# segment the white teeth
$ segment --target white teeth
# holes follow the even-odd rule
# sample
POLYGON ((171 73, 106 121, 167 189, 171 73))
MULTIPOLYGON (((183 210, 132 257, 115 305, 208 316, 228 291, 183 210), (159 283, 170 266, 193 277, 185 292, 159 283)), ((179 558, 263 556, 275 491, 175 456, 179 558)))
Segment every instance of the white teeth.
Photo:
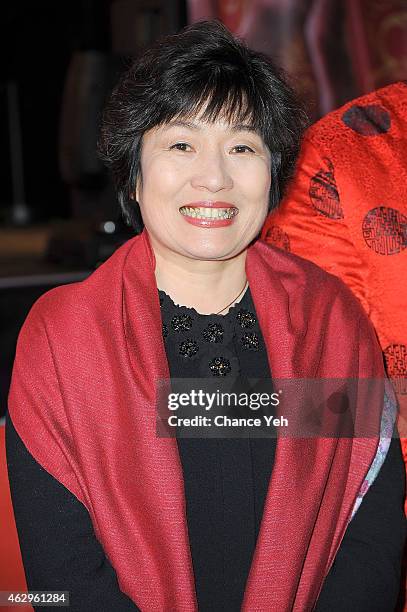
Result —
POLYGON ((236 208, 214 208, 204 207, 200 208, 194 207, 189 207, 185 206, 180 208, 180 212, 185 216, 196 218, 205 219, 230 219, 234 217, 238 212, 236 208))

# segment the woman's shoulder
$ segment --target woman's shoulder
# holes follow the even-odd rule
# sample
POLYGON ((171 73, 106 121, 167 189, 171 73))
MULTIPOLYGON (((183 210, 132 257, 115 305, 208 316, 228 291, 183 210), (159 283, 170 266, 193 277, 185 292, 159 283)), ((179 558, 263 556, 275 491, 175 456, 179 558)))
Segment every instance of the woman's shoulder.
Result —
POLYGON ((86 278, 81 281, 59 286, 48 290, 35 301, 26 318, 22 330, 28 329, 32 331, 37 327, 44 327, 51 332, 57 329, 67 335, 73 330, 86 327, 90 328, 94 325, 99 325, 108 319, 111 319, 121 313, 122 305, 122 292, 123 270, 127 256, 135 239, 131 239, 119 248, 102 264, 86 278))
POLYGON ((262 261, 271 272, 274 279, 280 284, 287 296, 292 308, 300 308, 304 313, 309 312, 316 316, 329 312, 333 317, 338 311, 342 314, 345 321, 355 321, 366 316, 359 301, 343 281, 338 277, 328 272, 309 260, 260 240, 256 244, 256 251, 261 257, 262 261))
POLYGON ((346 287, 342 280, 338 277, 330 273, 311 261, 291 252, 287 249, 278 247, 263 240, 257 240, 255 247, 257 252, 261 257, 264 263, 268 266, 283 285, 291 284, 298 287, 307 286, 307 287, 324 288, 324 290, 334 294, 346 287))

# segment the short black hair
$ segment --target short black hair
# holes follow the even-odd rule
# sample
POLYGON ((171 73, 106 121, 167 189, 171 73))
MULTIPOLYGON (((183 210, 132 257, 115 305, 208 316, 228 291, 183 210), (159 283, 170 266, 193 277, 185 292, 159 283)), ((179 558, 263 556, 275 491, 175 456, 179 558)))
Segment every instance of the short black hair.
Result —
POLYGON ((293 171, 306 121, 306 114, 295 93, 287 83, 283 74, 266 55, 249 49, 244 42, 232 35, 220 21, 198 21, 176 34, 159 39, 142 53, 123 74, 113 91, 104 111, 98 148, 101 157, 112 173, 118 197, 126 222, 138 232, 143 228, 138 203, 132 200, 140 167, 140 159, 142 136, 147 131, 177 118, 194 116, 205 107, 200 119, 214 122, 219 116, 232 123, 248 122, 262 137, 271 152, 272 182, 269 201, 269 209, 277 206, 285 186, 293 171))

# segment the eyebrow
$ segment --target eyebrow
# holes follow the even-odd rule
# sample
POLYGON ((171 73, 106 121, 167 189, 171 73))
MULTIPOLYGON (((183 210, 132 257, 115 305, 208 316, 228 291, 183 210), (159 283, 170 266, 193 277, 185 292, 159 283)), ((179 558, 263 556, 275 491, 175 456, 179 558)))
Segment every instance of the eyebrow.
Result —
MULTIPOLYGON (((171 121, 165 125, 166 128, 177 127, 184 127, 196 131, 200 130, 202 128, 198 124, 191 122, 183 120, 175 120, 171 121)), ((231 124, 230 129, 234 132, 244 131, 249 132, 257 133, 257 130, 252 126, 247 124, 243 124, 239 123, 240 124, 231 124)))

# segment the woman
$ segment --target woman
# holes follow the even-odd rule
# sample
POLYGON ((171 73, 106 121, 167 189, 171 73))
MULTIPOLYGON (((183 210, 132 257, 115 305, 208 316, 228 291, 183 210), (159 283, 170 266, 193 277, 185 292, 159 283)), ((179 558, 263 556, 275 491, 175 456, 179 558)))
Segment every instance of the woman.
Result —
MULTIPOLYGON (((177 378, 209 378, 219 380, 238 375, 273 379, 383 377, 381 357, 372 329, 354 298, 339 281, 312 264, 256 241, 270 205, 274 206, 294 163, 301 132, 301 114, 293 94, 267 58, 249 50, 217 22, 202 22, 154 45, 121 77, 104 115, 101 148, 113 172, 121 206, 136 229, 138 205, 145 231, 125 244, 86 281, 47 292, 33 307, 20 334, 10 396, 7 447, 13 501, 29 589, 69 590, 72 610, 280 610, 391 610, 397 596, 405 524, 402 511, 403 469, 398 440, 393 439, 384 462, 377 452, 377 436, 358 438, 207 439, 167 438, 156 435, 156 406, 160 381, 177 378), (383 466, 350 523, 350 519, 381 462, 383 466)), ((379 424, 384 394, 370 397, 369 418, 379 424)))

